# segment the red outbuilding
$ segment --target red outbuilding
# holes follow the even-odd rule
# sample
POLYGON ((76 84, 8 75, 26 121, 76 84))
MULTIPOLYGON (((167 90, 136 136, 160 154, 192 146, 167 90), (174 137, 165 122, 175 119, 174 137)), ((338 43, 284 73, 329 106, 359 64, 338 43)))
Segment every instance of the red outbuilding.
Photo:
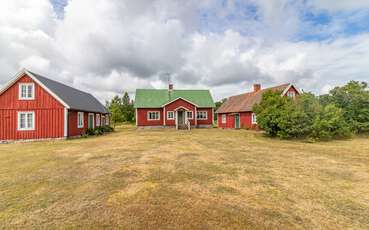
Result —
POLYGON ((109 121, 108 112, 104 106, 92 95, 52 80, 24 69, 17 74, 0 92, 0 141, 63 138, 79 136, 85 133, 88 128, 93 128, 107 125, 109 121))
POLYGON ((241 128, 258 129, 257 123, 257 119, 256 115, 252 110, 254 105, 261 102, 263 93, 269 90, 276 92, 281 92, 281 96, 287 96, 293 98, 298 95, 301 94, 298 88, 291 84, 284 84, 279 86, 268 88, 262 89, 260 84, 254 84, 253 88, 253 92, 246 93, 239 95, 233 96, 227 99, 225 103, 216 111, 218 124, 218 128, 234 128, 238 129, 241 128))
POLYGON ((191 127, 210 127, 213 125, 214 117, 214 109, 215 105, 209 90, 174 90, 172 84, 170 84, 168 89, 137 89, 135 98, 136 118, 136 125, 139 127, 174 127, 178 129, 185 128, 187 129, 191 127))

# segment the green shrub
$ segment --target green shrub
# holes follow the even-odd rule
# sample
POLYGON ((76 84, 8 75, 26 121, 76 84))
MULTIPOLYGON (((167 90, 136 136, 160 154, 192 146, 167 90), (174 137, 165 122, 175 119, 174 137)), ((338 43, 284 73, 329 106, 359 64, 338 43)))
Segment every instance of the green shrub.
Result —
POLYGON ((350 127, 345 120, 342 109, 338 108, 333 104, 329 104, 324 107, 322 111, 317 115, 312 126, 312 131, 310 135, 311 138, 325 140, 335 138, 342 138, 349 137, 351 134, 350 127))
POLYGON ((352 81, 347 84, 341 87, 337 87, 330 91, 328 95, 321 96, 320 101, 326 105, 331 103, 342 109, 344 118, 348 123, 351 129, 356 133, 369 133, 369 97, 368 84, 365 82, 352 81))
POLYGON ((96 127, 94 130, 94 134, 98 136, 101 135, 105 134, 104 133, 104 128, 100 126, 101 127, 96 127))
POLYGON ((114 130, 115 129, 109 126, 101 126, 99 127, 94 128, 96 129, 90 128, 88 128, 85 133, 85 136, 91 136, 98 135, 96 136, 103 135, 105 133, 113 132, 114 130))
POLYGON ((114 130, 114 128, 110 126, 103 126, 103 129, 105 133, 113 132, 114 130))
POLYGON ((260 104, 255 106, 254 107, 254 111, 257 115, 258 125, 270 136, 274 136, 282 138, 308 138, 311 140, 324 140, 336 138, 343 138, 348 137, 352 134, 350 125, 346 120, 344 110, 338 107, 334 103, 323 104, 313 94, 307 93, 300 96, 295 99, 294 100, 286 97, 281 97, 281 92, 270 92, 265 93, 260 104))
POLYGON ((95 135, 95 132, 93 128, 88 128, 85 133, 87 136, 91 136, 95 135))

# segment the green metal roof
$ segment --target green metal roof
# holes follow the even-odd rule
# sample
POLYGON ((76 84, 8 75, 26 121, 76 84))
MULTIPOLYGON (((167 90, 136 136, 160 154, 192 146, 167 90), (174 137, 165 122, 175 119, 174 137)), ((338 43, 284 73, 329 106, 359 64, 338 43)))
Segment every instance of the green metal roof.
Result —
POLYGON ((179 98, 186 100, 200 107, 215 107, 213 99, 209 90, 174 90, 170 92, 166 89, 137 89, 135 99, 135 108, 157 108, 161 107, 169 102, 173 101, 179 98))

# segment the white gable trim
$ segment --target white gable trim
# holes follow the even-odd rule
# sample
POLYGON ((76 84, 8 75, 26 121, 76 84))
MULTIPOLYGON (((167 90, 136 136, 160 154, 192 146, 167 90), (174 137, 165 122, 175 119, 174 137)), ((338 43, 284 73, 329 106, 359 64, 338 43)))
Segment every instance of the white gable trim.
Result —
POLYGON ((27 75, 39 85, 51 95, 65 107, 65 108, 70 109, 70 106, 66 103, 59 97, 48 88, 41 82, 31 73, 25 69, 23 69, 19 72, 18 72, 14 78, 8 82, 4 88, 0 90, 0 95, 2 94, 8 89, 12 86, 25 74, 27 75))
POLYGON ((186 111, 192 111, 189 109, 184 107, 184 106, 180 106, 175 109, 173 110, 175 111, 179 111, 177 110, 184 109, 186 111))
POLYGON ((198 105, 192 102, 181 97, 179 97, 175 99, 171 101, 170 101, 162 106, 163 107, 164 107, 180 99, 181 99, 197 107, 200 107, 198 105))
POLYGON ((285 96, 288 91, 291 87, 294 87, 299 94, 302 94, 300 90, 295 86, 293 84, 289 84, 288 88, 287 86, 286 88, 282 93, 282 94, 280 95, 285 96))

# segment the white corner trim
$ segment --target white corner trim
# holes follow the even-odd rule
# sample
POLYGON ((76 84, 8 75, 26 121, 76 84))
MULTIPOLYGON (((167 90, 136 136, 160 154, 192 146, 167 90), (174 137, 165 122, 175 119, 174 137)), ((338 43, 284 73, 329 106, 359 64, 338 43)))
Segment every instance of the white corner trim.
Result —
MULTIPOLYGON (((67 137, 68 135, 68 119, 69 121, 68 116, 68 109, 66 108, 64 108, 64 137, 67 137)), ((77 118, 78 120, 78 117, 77 118)))
POLYGON ((138 110, 136 107, 135 112, 136 122, 136 126, 138 126, 138 110))

